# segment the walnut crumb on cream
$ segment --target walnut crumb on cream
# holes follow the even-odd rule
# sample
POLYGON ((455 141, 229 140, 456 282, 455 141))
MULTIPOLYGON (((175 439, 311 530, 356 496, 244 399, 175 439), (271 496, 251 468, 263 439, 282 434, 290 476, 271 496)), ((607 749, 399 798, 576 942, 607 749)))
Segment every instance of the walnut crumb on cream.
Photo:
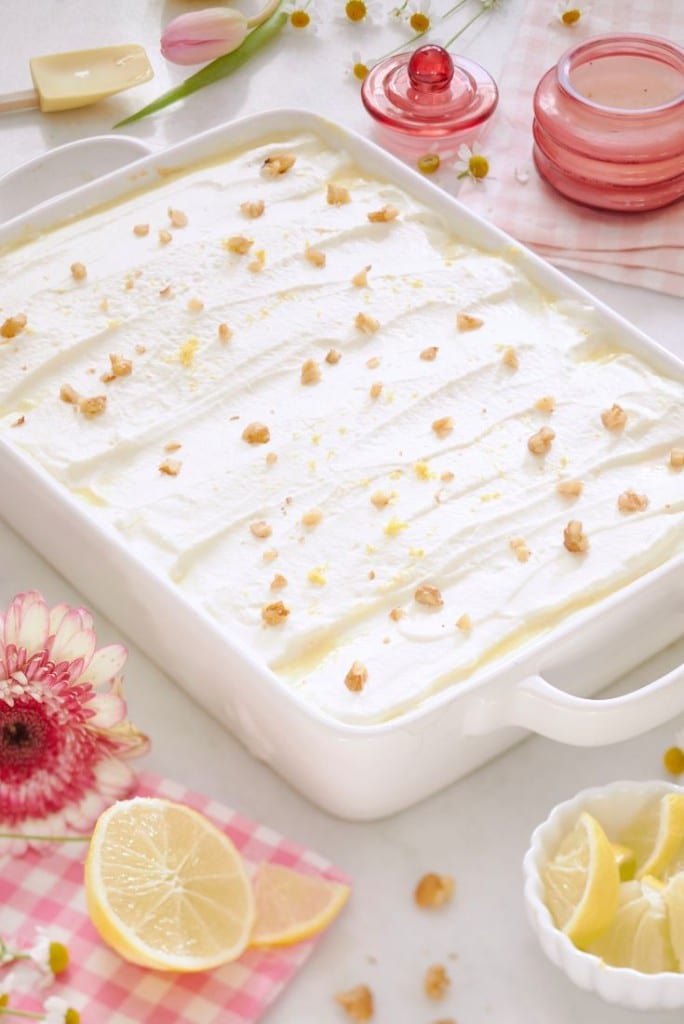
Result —
POLYGON ((276 573, 273 578, 270 585, 270 590, 276 590, 285 588, 288 584, 288 580, 284 575, 280 573, 276 573))
POLYGON ((188 311, 193 312, 201 312, 204 308, 204 302, 197 297, 191 297, 187 303, 187 307, 188 311))
POLYGON ((223 322, 218 325, 218 329, 217 329, 219 341, 224 344, 230 341, 233 333, 230 327, 225 323, 223 322))
POLYGON ((582 481, 575 479, 569 479, 558 482, 556 489, 558 494, 567 498, 574 498, 578 497, 582 494, 584 485, 582 481))
POLYGON ((563 536, 565 549, 573 553, 583 553, 587 551, 589 547, 589 541, 583 530, 583 525, 581 521, 575 520, 571 520, 565 528, 563 536))
POLYGON ((25 314, 17 314, 7 318, 0 326, 0 336, 6 339, 10 339, 15 337, 24 330, 27 324, 27 318, 25 314))
POLYGON ((641 495, 632 490, 627 490, 620 494, 617 500, 617 506, 620 512, 628 514, 645 510, 649 504, 649 500, 647 496, 642 494, 641 495))
POLYGON ((367 219, 372 223, 387 223, 395 220, 399 214, 399 210, 391 204, 387 204, 380 209, 367 213, 367 219))
POLYGON ((302 385, 307 386, 313 385, 319 383, 321 379, 321 371, 318 362, 312 358, 308 358, 302 365, 300 372, 300 380, 302 385))
POLYGON ((107 403, 107 397, 104 395, 97 395, 89 397, 80 398, 78 402, 79 411, 88 419, 96 417, 104 413, 107 403))
POLYGON ((274 561, 278 558, 278 550, 270 548, 263 552, 262 557, 262 561, 268 564, 274 561))
POLYGON ((328 183, 326 193, 326 200, 329 205, 343 205, 348 204, 351 200, 351 196, 349 191, 346 187, 333 183, 328 183))
POLYGON ((165 475, 174 477, 179 475, 182 465, 181 460, 170 458, 166 458, 158 465, 159 472, 165 475))
POLYGON ((326 254, 322 250, 312 247, 307 247, 304 252, 304 258, 312 265, 319 268, 325 267, 326 263, 326 254))
POLYGON ((17 428, 25 424, 25 416, 21 414, 18 418, 11 422, 10 426, 13 428, 17 428))
POLYGON ((272 535, 272 527, 264 520, 259 520, 250 524, 250 531, 255 538, 262 539, 266 539, 272 535))
POLYGON ((164 451, 169 452, 174 452, 178 450, 182 447, 182 443, 175 441, 169 441, 164 446, 164 451))
POLYGON ((266 456, 266 460, 267 465, 272 466, 278 461, 278 457, 277 453, 273 452, 269 452, 266 456))
POLYGON ((502 363, 512 370, 517 370, 519 367, 519 361, 517 353, 514 347, 508 346, 504 351, 502 357, 502 363))
POLYGON ((335 994, 335 1001, 346 1013, 350 1019, 360 1024, 372 1020, 374 1013, 374 1000, 371 990, 365 985, 357 985, 351 989, 335 994))
POLYGON ((460 631, 468 633, 472 631, 472 621, 470 616, 467 613, 463 613, 456 622, 456 626, 460 631))
POLYGON ((276 626, 285 622, 290 614, 290 610, 286 607, 282 601, 278 601, 267 604, 262 608, 261 615, 263 622, 269 626, 276 626))
POLYGON ((110 353, 109 357, 111 368, 111 372, 114 377, 121 377, 128 376, 132 373, 133 365, 132 361, 116 353, 110 353))
POLYGON ((158 240, 161 245, 165 245, 169 244, 172 240, 172 234, 166 229, 160 229, 158 232, 158 240))
POLYGON ((457 314, 456 323, 457 328, 460 332, 476 330, 483 326, 484 320, 478 317, 465 313, 461 312, 457 314))
POLYGON ((424 361, 434 361, 438 354, 439 348, 436 346, 430 346, 420 351, 420 359, 424 361))
POLYGON ((364 687, 368 678, 368 671, 361 661, 355 660, 346 675, 344 681, 347 688, 353 692, 360 692, 364 687))
POLYGON ((444 998, 450 986, 450 978, 444 966, 440 964, 436 964, 429 967, 426 971, 424 979, 424 993, 432 1000, 438 1001, 444 998))
POLYGON ((133 230, 134 235, 138 237, 144 237, 148 235, 150 228, 149 224, 145 223, 142 223, 134 225, 133 230))
POLYGON ((68 404, 72 404, 77 405, 80 397, 77 391, 69 384, 63 384, 60 388, 59 396, 62 401, 68 404))
POLYGON ((380 357, 374 356, 367 360, 365 366, 370 369, 375 369, 379 367, 381 362, 380 357))
POLYGON ((257 219, 263 215, 265 208, 264 200, 260 199, 258 200, 246 201, 240 204, 240 209, 244 216, 250 219, 257 219))
POLYGON ((336 365, 340 361, 341 357, 341 353, 334 349, 330 349, 325 357, 325 361, 330 365, 336 365))
POLYGON ((442 607, 444 603, 441 593, 437 587, 428 583, 419 585, 414 594, 414 598, 417 603, 423 606, 434 608, 442 607))
POLYGON ((546 395, 539 398, 534 404, 535 409, 545 414, 550 414, 555 411, 556 401, 554 397, 549 395, 546 395))
POLYGON ((454 425, 453 418, 449 416, 443 417, 436 420, 432 423, 432 430, 439 438, 443 438, 449 435, 453 431, 454 425))
POLYGON ((230 252, 239 255, 246 255, 254 244, 254 240, 242 235, 233 235, 224 240, 223 247, 230 252))
POLYGON ((418 882, 414 892, 414 899, 417 905, 424 909, 436 909, 442 907, 452 899, 455 887, 454 879, 450 876, 433 873, 426 873, 418 882))
POLYGON ((323 512, 318 508, 313 508, 302 513, 301 522, 304 527, 315 527, 323 520, 323 512))
POLYGON ((369 392, 371 399, 375 400, 379 398, 382 392, 383 388, 383 384, 380 382, 374 382, 371 386, 369 392))
POLYGON ((406 612, 402 609, 398 607, 394 607, 389 613, 389 617, 391 620, 396 622, 399 621, 406 616, 406 612))
POLYGON ((391 495, 389 495, 383 491, 379 490, 372 493, 370 497, 370 501, 376 509, 381 509, 387 506, 391 500, 391 495))
POLYGON ((357 273, 351 278, 351 282, 355 287, 364 288, 368 286, 368 274, 371 269, 370 263, 357 273))
POLYGON ((526 543, 523 538, 517 537, 512 539, 509 543, 511 549, 514 553, 518 561, 523 563, 529 560, 531 553, 526 543))
POLYGON ((528 450, 534 455, 545 455, 550 449, 553 441, 556 435, 552 429, 546 426, 544 426, 529 438, 527 444, 528 450))
POLYGON ((381 325, 378 320, 371 316, 362 312, 359 312, 354 319, 354 326, 363 333, 368 335, 376 333, 381 325))
POLYGON ((253 445, 269 443, 270 438, 270 429, 264 424, 256 421, 247 425, 242 432, 242 439, 248 443, 253 445))
POLYGON ((75 262, 71 264, 70 270, 73 279, 77 281, 81 281, 85 279, 87 275, 87 270, 85 266, 82 262, 75 262))
POLYGON ((678 471, 684 468, 684 448, 673 447, 670 452, 669 457, 669 465, 671 469, 678 471))
POLYGON ((601 414, 601 420, 605 428, 610 431, 619 431, 623 429, 627 421, 627 416, 620 404, 614 403, 610 409, 604 410, 601 414))
POLYGON ((269 156, 263 161, 261 168, 261 172, 265 177, 273 179, 286 173, 296 164, 296 157, 292 154, 286 153, 276 153, 269 156))
POLYGON ((182 228, 188 225, 188 217, 182 210, 171 207, 169 207, 167 212, 171 225, 176 228, 182 228))

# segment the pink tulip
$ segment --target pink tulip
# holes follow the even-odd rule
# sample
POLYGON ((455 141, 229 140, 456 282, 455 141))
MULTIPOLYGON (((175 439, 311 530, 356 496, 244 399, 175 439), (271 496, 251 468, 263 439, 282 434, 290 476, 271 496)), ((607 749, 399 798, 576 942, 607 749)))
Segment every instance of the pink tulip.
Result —
POLYGON ((189 65, 203 63, 213 60, 236 49, 244 40, 248 31, 248 21, 242 13, 232 8, 211 8, 181 15, 167 25, 161 37, 161 52, 169 61, 181 65, 189 65))

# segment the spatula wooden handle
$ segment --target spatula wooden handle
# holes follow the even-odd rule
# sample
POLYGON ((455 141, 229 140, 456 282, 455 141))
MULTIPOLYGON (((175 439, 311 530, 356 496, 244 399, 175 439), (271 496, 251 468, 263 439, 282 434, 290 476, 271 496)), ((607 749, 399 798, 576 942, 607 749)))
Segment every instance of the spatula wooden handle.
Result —
POLYGON ((39 93, 34 89, 29 89, 0 95, 0 114, 19 110, 36 108, 39 107, 39 93))

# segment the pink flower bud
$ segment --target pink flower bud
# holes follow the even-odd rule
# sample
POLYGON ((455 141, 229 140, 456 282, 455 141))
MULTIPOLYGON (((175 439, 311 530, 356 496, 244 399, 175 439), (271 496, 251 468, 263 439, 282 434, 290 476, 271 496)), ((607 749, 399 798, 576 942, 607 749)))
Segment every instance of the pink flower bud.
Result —
POLYGON ((208 62, 234 50, 243 42, 248 30, 247 20, 241 12, 231 8, 213 8, 185 14, 176 18, 167 25, 161 37, 161 53, 171 62, 182 65, 190 65, 208 62))

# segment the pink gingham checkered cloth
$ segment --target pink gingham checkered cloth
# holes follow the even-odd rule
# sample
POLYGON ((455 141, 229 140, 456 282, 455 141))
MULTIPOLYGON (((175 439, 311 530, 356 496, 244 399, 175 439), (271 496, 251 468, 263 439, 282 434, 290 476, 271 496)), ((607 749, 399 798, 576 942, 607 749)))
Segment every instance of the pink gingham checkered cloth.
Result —
MULTIPOLYGON (((156 972, 125 963, 101 941, 86 914, 82 870, 87 843, 65 843, 45 852, 29 851, 25 856, 0 858, 0 934, 9 946, 27 947, 34 941, 36 925, 48 928, 52 939, 66 943, 72 957, 68 971, 43 993, 12 996, 12 1006, 29 1010, 41 1009, 40 995, 59 995, 80 1012, 83 1024, 245 1024, 257 1021, 308 958, 317 940, 272 951, 249 950, 237 961, 210 972, 191 974, 156 972)), ((248 820, 228 808, 188 790, 181 785, 146 774, 141 776, 139 793, 181 801, 201 811, 227 832, 252 871, 260 861, 270 861, 346 883, 347 879, 326 860, 261 825, 248 820)))
MULTIPOLYGON (((540 78, 566 50, 587 37, 609 32, 639 32, 663 36, 680 44, 684 41, 684 0, 595 0, 576 26, 564 26, 557 15, 558 0, 528 0, 500 82, 500 103, 480 148, 490 161, 491 175, 482 186, 466 181, 458 196, 465 204, 559 266, 586 272, 622 283, 636 285, 684 297, 684 200, 655 212, 623 214, 590 210, 563 198, 542 180, 532 164, 533 93, 540 78)), ((578 0, 578 8, 588 7, 583 0, 578 0)))

